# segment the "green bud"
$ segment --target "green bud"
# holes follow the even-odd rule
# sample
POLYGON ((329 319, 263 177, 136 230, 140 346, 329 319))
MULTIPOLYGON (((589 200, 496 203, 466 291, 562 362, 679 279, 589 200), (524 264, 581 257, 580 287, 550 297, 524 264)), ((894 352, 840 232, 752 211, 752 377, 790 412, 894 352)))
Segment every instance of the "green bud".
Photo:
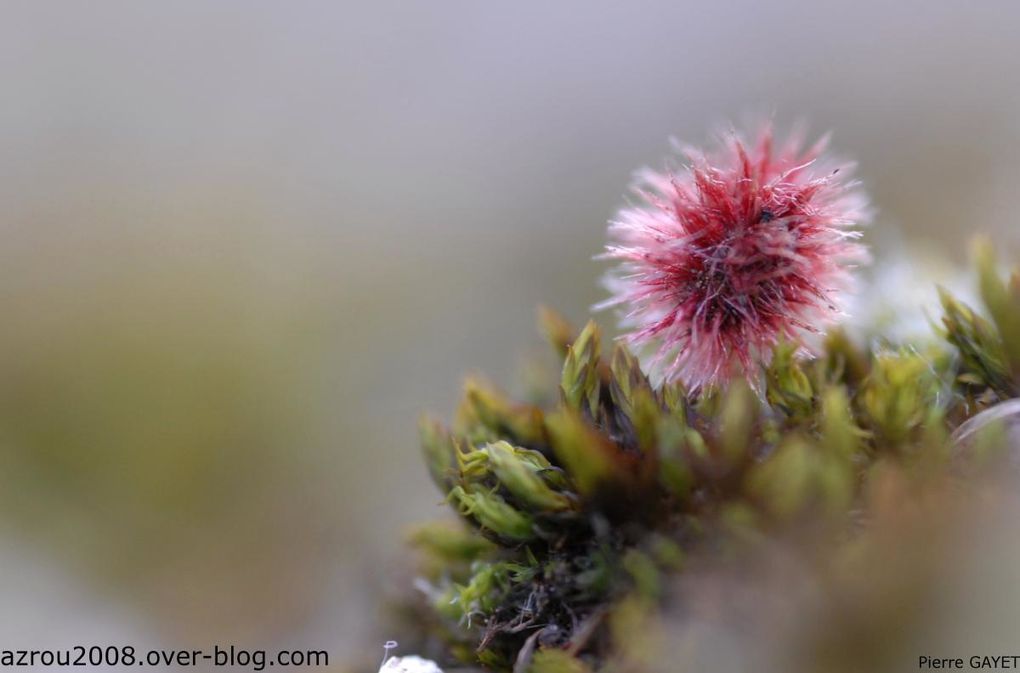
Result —
POLYGON ((562 359, 566 358, 570 345, 574 342, 576 331, 572 325, 559 313, 543 305, 539 310, 539 325, 547 340, 553 347, 558 357, 562 359))
POLYGON ((633 433, 638 448, 645 454, 651 454, 655 451, 657 442, 657 427, 663 415, 658 399, 638 361, 624 345, 620 344, 615 347, 611 365, 610 394, 617 412, 616 416, 618 424, 633 433))
POLYGON ((632 415, 634 395, 639 391, 652 392, 652 388, 637 359, 624 344, 618 344, 614 347, 611 363, 610 395, 615 405, 627 416, 632 415))
POLYGON ((658 397, 662 406, 670 416, 675 417, 680 424, 686 425, 689 414, 689 403, 686 390, 680 382, 665 383, 658 389, 658 397))
POLYGON ((759 410, 759 402, 745 381, 738 380, 731 385, 722 399, 722 406, 719 412, 718 421, 720 425, 718 446, 726 467, 733 467, 749 455, 759 410))
POLYGON ((492 473, 488 454, 484 451, 474 448, 464 449, 462 444, 458 442, 455 437, 456 454, 461 483, 470 484, 480 484, 488 480, 492 473))
POLYGON ((976 259, 979 276, 981 296, 998 330, 1004 352, 1012 374, 1014 383, 1020 380, 1020 282, 1015 275, 1011 283, 1007 284, 1003 282, 997 270, 994 247, 990 240, 981 239, 976 246, 976 259))
POLYGON ((823 360, 825 380, 831 382, 840 382, 852 388, 860 384, 868 374, 869 364, 867 355, 854 344, 845 330, 837 327, 831 330, 826 334, 824 348, 825 355, 823 360))
POLYGON ((812 414, 814 405, 814 392, 812 384, 796 359, 797 344, 784 342, 776 346, 772 360, 766 372, 767 389, 766 394, 769 403, 785 412, 787 416, 799 419, 807 418, 812 414))
POLYGON ((480 562, 472 566, 473 574, 467 585, 458 588, 456 603, 460 606, 465 616, 469 618, 474 613, 491 611, 509 587, 509 573, 504 563, 490 563, 480 562))
POLYGON ((875 355, 871 372, 858 396, 858 400, 870 429, 877 434, 884 444, 897 447, 914 441, 919 430, 941 414, 937 401, 940 384, 930 360, 917 352, 882 352, 875 355))
POLYGON ((501 441, 487 445, 483 450, 487 453, 494 473, 501 484, 517 499, 529 507, 539 511, 563 511, 571 508, 571 501, 564 495, 553 490, 540 475, 541 469, 536 465, 533 457, 519 455, 510 444, 501 441))
POLYGON ((463 399, 458 410, 454 428, 457 433, 466 437, 470 442, 478 444, 508 438, 523 445, 540 445, 546 443, 542 411, 535 406, 512 403, 503 393, 475 378, 470 378, 465 382, 463 399))
POLYGON ((420 442, 430 476, 437 486, 445 493, 451 488, 455 481, 457 473, 456 451, 453 439, 450 434, 442 424, 427 416, 423 416, 419 423, 419 430, 420 442))
POLYGON ((514 456, 540 475, 550 487, 562 491, 570 490, 570 483, 562 469, 551 464, 547 457, 540 452, 535 450, 511 446, 514 456))
POLYGON ((1004 396, 1011 395, 1015 387, 1010 377, 1004 346, 994 326, 967 306, 957 300, 946 289, 938 288, 939 294, 944 313, 942 319, 944 337, 960 354, 962 372, 960 376, 960 383, 990 387, 1004 396))
POLYGON ((474 520, 484 529, 509 540, 524 541, 534 538, 533 523, 530 516, 512 507, 496 494, 482 491, 467 492, 462 486, 455 486, 450 493, 450 498, 456 504, 461 515, 474 520))
POLYGON ((826 450, 834 455, 851 459, 862 450, 862 442, 866 433, 858 427, 854 421, 848 397, 846 391, 843 387, 831 387, 822 395, 821 444, 826 450))
POLYGON ((600 331, 594 321, 589 322, 568 349, 563 368, 561 380, 561 390, 563 401, 569 408, 586 412, 593 417, 597 414, 600 391, 600 331))
POLYGON ((469 562, 485 554, 492 552, 495 548, 491 542, 478 535, 477 531, 467 529, 460 521, 437 521, 415 527, 408 535, 408 543, 438 560, 449 563, 460 562, 469 562))
POLYGON ((704 442, 696 431, 681 424, 675 416, 665 416, 660 419, 656 434, 658 441, 659 481, 672 496, 680 498, 687 496, 694 482, 690 461, 691 438, 696 436, 699 443, 697 451, 704 455, 704 442))
POLYGON ((546 417, 547 427, 552 440, 552 447, 559 461, 565 468, 569 477, 576 485, 582 495, 589 496, 598 491, 629 480, 630 473, 625 467, 621 453, 607 438, 585 422, 577 412, 570 409, 563 409, 546 417))

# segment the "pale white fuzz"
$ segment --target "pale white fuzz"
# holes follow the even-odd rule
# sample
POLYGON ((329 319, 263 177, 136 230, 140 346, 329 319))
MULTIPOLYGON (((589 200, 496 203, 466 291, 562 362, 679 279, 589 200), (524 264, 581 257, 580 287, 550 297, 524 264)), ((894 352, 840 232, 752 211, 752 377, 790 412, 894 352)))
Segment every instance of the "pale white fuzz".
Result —
POLYGON ((402 657, 392 656, 379 668, 379 673, 443 673, 436 663, 430 660, 412 655, 402 657))

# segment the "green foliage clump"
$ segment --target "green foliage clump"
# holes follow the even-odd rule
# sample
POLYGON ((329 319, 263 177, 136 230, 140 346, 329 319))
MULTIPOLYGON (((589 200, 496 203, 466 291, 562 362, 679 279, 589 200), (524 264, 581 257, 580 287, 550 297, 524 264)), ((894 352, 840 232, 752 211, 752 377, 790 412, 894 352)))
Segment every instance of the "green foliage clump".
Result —
POLYGON ((842 332, 829 333, 819 356, 802 359, 791 344, 779 343, 756 388, 742 382, 693 396, 677 385, 653 386, 634 355, 619 343, 605 356, 599 328, 591 321, 577 334, 556 314, 544 313, 543 327, 564 363, 555 402, 542 406, 517 402, 481 380, 469 380, 451 429, 429 418, 421 423, 421 440, 431 477, 466 526, 445 523, 422 528, 412 540, 422 553, 421 579, 430 603, 427 636, 453 660, 504 671, 568 672, 600 669, 631 670, 642 652, 634 643, 655 635, 641 626, 643 615, 669 600, 669 577, 684 571, 691 553, 730 555, 757 538, 808 531, 826 539, 850 536, 866 518, 864 493, 881 464, 950 472, 957 454, 950 438, 954 429, 990 404, 1016 396, 1020 379, 1020 284, 1016 275, 1007 284, 994 272, 994 261, 984 249, 979 256, 981 288, 989 319, 942 291, 942 343, 857 346, 842 332))

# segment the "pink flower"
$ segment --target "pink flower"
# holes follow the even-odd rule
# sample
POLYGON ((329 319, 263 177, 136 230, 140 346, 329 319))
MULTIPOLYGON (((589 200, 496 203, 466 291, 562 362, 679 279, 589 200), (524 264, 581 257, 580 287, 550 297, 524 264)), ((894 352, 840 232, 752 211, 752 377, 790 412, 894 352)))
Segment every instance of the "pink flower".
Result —
POLYGON ((852 286, 851 268, 869 258, 854 226, 867 220, 866 201, 856 182, 845 181, 852 167, 827 165, 820 159, 828 140, 824 138, 806 151, 798 134, 774 148, 771 128, 766 127, 751 146, 735 132, 726 133, 717 152, 706 154, 686 147, 683 152, 691 164, 679 173, 643 170, 633 189, 640 202, 621 210, 609 227, 610 243, 602 257, 620 262, 605 280, 612 297, 598 307, 619 306, 626 340, 638 349, 654 353, 652 365, 667 382, 681 380, 692 392, 723 383, 742 373, 754 386, 776 343, 785 338, 806 347, 805 339, 842 315, 840 296, 852 286))

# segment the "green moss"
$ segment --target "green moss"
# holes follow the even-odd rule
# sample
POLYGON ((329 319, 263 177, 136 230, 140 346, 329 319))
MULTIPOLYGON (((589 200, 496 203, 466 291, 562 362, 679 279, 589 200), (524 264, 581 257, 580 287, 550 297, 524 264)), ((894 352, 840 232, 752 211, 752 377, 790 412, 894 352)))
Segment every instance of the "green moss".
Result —
POLYGON ((842 331, 829 334, 818 357, 801 359, 790 344, 779 344, 756 389, 741 382, 693 397, 677 385, 653 388, 634 355, 620 344, 604 359, 599 329, 591 322, 576 337, 566 321, 550 311, 543 312, 543 328, 563 361, 557 403, 544 408, 516 402, 493 386, 469 380, 451 431, 432 420, 422 421, 422 445, 430 474, 467 526, 422 528, 414 536, 433 601, 431 634, 453 659, 498 670, 589 671, 639 655, 620 642, 620 633, 640 633, 642 621, 669 597, 668 579, 687 568, 689 555, 719 553, 730 539, 750 543, 795 526, 852 536, 878 464, 925 465, 927 469, 947 471, 951 430, 988 404, 1016 394, 1020 364, 1020 281, 1001 282, 986 251, 979 260, 983 294, 992 319, 985 319, 943 291, 942 345, 933 341, 894 349, 857 347, 842 331))

